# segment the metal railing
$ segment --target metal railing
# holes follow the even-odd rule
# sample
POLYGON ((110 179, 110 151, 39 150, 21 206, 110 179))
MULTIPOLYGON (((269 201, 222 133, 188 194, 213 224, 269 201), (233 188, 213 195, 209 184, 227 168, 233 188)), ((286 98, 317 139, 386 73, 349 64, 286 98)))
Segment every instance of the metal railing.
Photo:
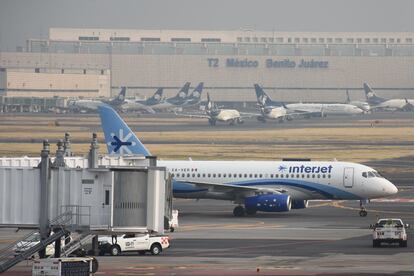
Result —
POLYGON ((62 214, 67 213, 71 213, 71 218, 68 223, 69 225, 74 226, 88 226, 88 228, 91 224, 91 206, 71 205, 62 205, 61 208, 61 212, 62 214))

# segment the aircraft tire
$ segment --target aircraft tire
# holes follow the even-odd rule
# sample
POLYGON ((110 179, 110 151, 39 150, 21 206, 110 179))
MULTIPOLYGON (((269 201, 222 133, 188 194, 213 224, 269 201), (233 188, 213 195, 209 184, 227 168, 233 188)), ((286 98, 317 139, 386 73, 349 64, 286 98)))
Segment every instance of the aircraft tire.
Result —
POLYGON ((245 211, 247 215, 255 215, 257 213, 257 209, 253 208, 246 208, 245 211))
POLYGON ((245 214, 245 208, 244 210, 243 206, 236 206, 233 211, 233 215, 236 217, 243 217, 245 214))

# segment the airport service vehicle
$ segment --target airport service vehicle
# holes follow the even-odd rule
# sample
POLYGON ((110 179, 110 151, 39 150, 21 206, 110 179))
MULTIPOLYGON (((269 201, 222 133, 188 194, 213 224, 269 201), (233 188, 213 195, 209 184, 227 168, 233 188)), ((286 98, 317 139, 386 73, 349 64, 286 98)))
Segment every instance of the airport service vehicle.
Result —
MULTIPOLYGON (((360 216, 367 216, 364 204, 369 199, 389 196, 397 193, 398 189, 374 169, 364 165, 355 163, 334 161, 311 161, 307 159, 287 159, 279 161, 198 161, 190 160, 157 161, 158 166, 164 166, 173 178, 173 196, 179 198, 208 199, 229 200, 237 204, 233 211, 234 216, 254 215, 257 211, 268 212, 285 212, 294 209, 306 208, 309 200, 323 199, 338 200, 360 200, 361 204, 360 216)), ((108 151, 112 154, 140 154, 146 156, 152 155, 117 113, 109 106, 101 106, 99 111, 108 151)))
POLYGON ((57 258, 41 259, 33 261, 32 270, 32 276, 42 276, 46 275, 50 276, 71 275, 89 275, 98 271, 98 262, 95 258, 91 257, 83 257, 81 258, 57 258))
POLYGON ((399 243, 399 247, 407 247, 407 237, 406 228, 410 228, 408 224, 404 224, 402 220, 397 218, 385 218, 383 219, 379 219, 376 224, 370 226, 371 229, 373 229, 373 247, 380 247, 382 243, 399 243))
POLYGON ((312 117, 322 117, 330 115, 355 115, 364 113, 365 111, 354 105, 349 104, 333 103, 294 103, 285 105, 279 102, 274 102, 263 90, 258 84, 255 84, 256 95, 258 103, 266 107, 278 107, 283 106, 286 110, 286 116, 295 117, 293 116, 312 117))
POLYGON ((371 109, 375 110, 408 111, 414 111, 414 99, 387 99, 377 96, 373 89, 366 83, 364 83, 363 86, 367 101, 371 106, 371 109))
POLYGON ((142 255, 149 251, 153 255, 158 255, 164 250, 170 247, 169 237, 164 235, 159 235, 141 234, 129 233, 121 236, 99 236, 98 240, 100 252, 101 255, 104 255, 108 253, 114 256, 120 255, 123 252, 137 252, 142 255))

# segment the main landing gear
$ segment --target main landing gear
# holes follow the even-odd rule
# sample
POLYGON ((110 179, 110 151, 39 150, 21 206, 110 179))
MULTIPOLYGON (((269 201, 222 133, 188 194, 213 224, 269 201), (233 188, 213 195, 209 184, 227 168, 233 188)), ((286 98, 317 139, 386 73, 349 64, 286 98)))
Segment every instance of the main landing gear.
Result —
POLYGON ((242 217, 246 215, 252 215, 256 214, 257 210, 253 208, 244 208, 243 206, 239 205, 240 206, 236 206, 233 211, 233 215, 236 217, 242 217))
POLYGON ((367 214, 366 206, 369 201, 367 200, 360 200, 360 209, 359 213, 360 217, 366 217, 368 213, 367 214))

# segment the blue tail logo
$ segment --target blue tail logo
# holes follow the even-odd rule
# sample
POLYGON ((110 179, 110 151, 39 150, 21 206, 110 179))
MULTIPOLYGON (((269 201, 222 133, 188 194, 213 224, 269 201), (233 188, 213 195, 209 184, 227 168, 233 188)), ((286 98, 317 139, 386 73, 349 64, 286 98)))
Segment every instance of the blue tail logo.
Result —
POLYGON ((116 154, 120 155, 129 154, 140 154, 146 156, 150 156, 151 154, 132 131, 125 122, 112 107, 104 104, 98 107, 101 121, 101 124, 104 132, 105 140, 106 145, 107 143, 108 152, 111 154, 116 154))

